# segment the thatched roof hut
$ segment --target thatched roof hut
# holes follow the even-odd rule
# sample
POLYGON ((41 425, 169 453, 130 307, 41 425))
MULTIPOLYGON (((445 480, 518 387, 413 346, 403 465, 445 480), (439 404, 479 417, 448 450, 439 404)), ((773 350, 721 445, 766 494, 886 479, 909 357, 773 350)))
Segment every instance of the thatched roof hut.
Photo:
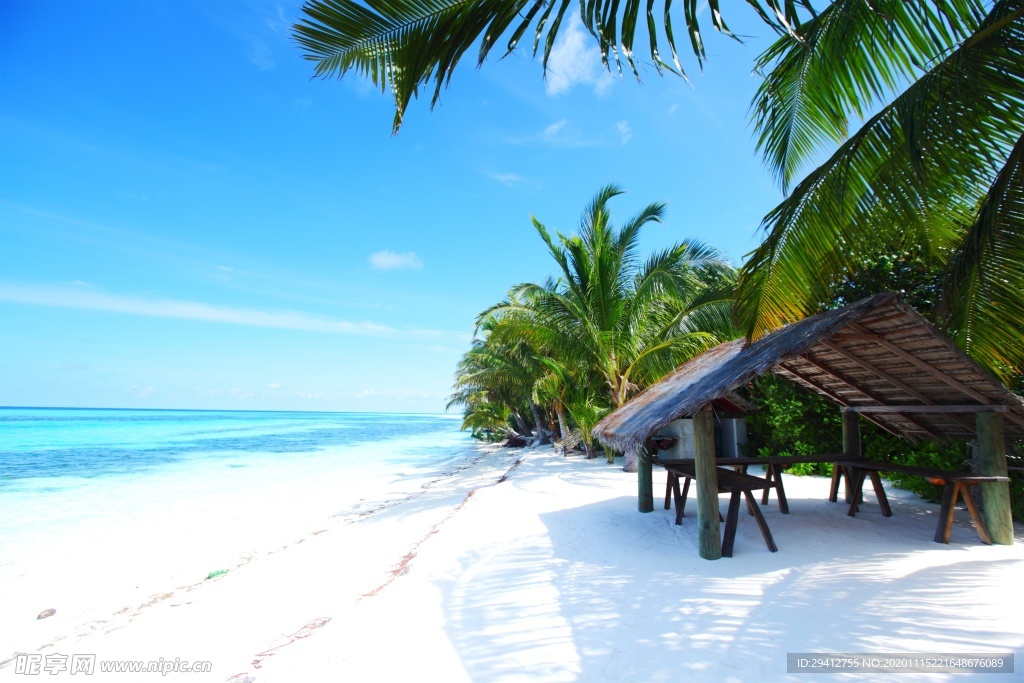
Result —
POLYGON ((952 439, 972 438, 976 431, 971 406, 998 406, 1004 420, 1005 434, 1011 439, 1024 438, 1024 399, 1010 391, 952 343, 895 293, 885 293, 787 325, 748 346, 743 339, 725 343, 698 355, 603 419, 593 431, 599 440, 621 451, 636 450, 654 432, 675 419, 688 416, 770 371, 853 411, 866 407, 915 407, 914 411, 864 412, 863 416, 892 433, 912 439, 929 438, 952 439))

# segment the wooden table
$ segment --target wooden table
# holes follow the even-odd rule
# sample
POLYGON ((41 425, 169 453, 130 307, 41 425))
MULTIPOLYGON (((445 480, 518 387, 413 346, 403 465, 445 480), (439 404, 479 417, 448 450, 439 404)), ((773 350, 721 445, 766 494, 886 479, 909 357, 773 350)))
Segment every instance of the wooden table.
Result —
MULTIPOLYGON (((730 493, 730 500, 727 514, 722 547, 722 555, 726 557, 732 556, 738 517, 741 494, 746 498, 748 512, 754 516, 768 548, 772 552, 777 552, 777 547, 761 511, 751 491, 769 488, 773 485, 765 479, 721 467, 717 467, 718 493, 730 493)), ((681 525, 684 515, 686 497, 691 480, 696 477, 695 467, 691 465, 666 465, 662 463, 669 475, 669 484, 674 495, 676 506, 676 524, 681 525), (681 491, 679 483, 680 479, 685 480, 681 491)))
MULTIPOLYGON (((968 488, 981 483, 1008 482, 1009 477, 976 475, 972 473, 949 471, 876 461, 854 459, 838 461, 834 465, 845 470, 853 491, 848 516, 855 516, 859 508, 865 479, 870 477, 883 516, 890 517, 892 512, 879 476, 881 471, 914 475, 943 481, 944 491, 935 537, 936 542, 948 544, 957 501, 962 497, 981 541, 985 544, 992 544, 983 519, 974 504, 968 488)), ((835 503, 835 489, 829 499, 835 503)))
MULTIPOLYGON (((763 489, 761 505, 768 504, 770 491, 774 489, 777 496, 780 513, 789 514, 788 503, 782 481, 782 471, 791 465, 809 463, 832 463, 847 458, 843 453, 797 456, 737 457, 717 458, 718 467, 733 467, 745 473, 750 465, 761 465, 765 467, 765 481, 769 484, 763 489)), ((653 461, 664 466, 671 465, 694 466, 694 459, 657 459, 653 461)), ((670 509, 671 487, 667 483, 665 501, 665 509, 670 509)), ((833 489, 837 489, 839 469, 833 473, 833 489)))

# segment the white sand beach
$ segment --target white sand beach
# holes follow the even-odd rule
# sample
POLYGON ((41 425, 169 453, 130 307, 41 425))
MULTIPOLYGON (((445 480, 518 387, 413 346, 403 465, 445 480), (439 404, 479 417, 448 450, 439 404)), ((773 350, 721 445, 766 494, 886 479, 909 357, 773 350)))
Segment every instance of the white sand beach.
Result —
MULTIPOLYGON (((1024 589, 1024 528, 1015 525, 1015 546, 983 546, 961 510, 948 546, 932 542, 938 506, 892 489, 893 518, 882 518, 870 492, 857 518, 846 517, 846 505, 827 503, 828 480, 815 477, 786 477, 791 514, 781 515, 774 500, 762 508, 780 551, 769 553, 752 518, 741 512, 734 557, 711 562, 698 558, 694 504, 680 527, 657 500, 654 513, 636 512, 636 477, 600 460, 560 457, 545 448, 522 451, 503 450, 392 502, 366 501, 365 510, 297 535, 292 542, 232 567, 225 576, 168 587, 128 606, 103 589, 79 598, 91 603, 90 620, 56 603, 57 615, 38 621, 28 607, 0 610, 2 680, 79 679, 98 681, 186 680, 274 683, 308 681, 652 681, 963 680, 963 674, 787 674, 787 653, 1016 653, 1016 673, 996 680, 1020 679, 1024 670, 1024 589), (90 677, 63 671, 31 677, 17 671, 15 654, 96 655, 96 670, 90 677), (156 660, 211 661, 211 673, 103 673, 99 662, 156 660)), ((665 472, 655 470, 655 495, 664 490, 665 472)))

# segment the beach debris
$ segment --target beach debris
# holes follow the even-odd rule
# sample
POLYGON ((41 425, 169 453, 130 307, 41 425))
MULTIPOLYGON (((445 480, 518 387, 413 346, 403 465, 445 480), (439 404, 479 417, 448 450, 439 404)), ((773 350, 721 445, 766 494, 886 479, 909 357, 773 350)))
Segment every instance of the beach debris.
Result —
POLYGON ((48 608, 39 613, 37 620, 45 619, 52 616, 56 614, 56 610, 52 608, 48 608))
POLYGON ((256 655, 252 662, 252 666, 257 669, 261 669, 264 660, 274 655, 276 651, 293 643, 301 639, 308 637, 331 621, 333 617, 321 617, 309 622, 296 632, 287 637, 287 641, 270 648, 256 655))
POLYGON ((211 571, 206 578, 207 580, 211 579, 227 574, 229 570, 223 569, 219 570, 211 571))

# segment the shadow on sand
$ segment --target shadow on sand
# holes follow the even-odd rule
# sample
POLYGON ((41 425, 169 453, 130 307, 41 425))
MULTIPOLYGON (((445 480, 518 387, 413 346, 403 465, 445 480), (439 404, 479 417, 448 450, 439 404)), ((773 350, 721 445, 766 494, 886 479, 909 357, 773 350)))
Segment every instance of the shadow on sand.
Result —
MULTIPOLYGON (((931 542, 937 510, 896 494, 893 499, 894 518, 881 518, 870 497, 858 518, 847 518, 845 505, 805 498, 791 498, 791 515, 780 515, 774 501, 764 510, 780 551, 769 553, 754 522, 743 511, 737 535, 735 558, 711 562, 698 559, 695 515, 676 527, 673 513, 659 509, 645 516, 635 512, 635 498, 620 497, 540 515, 546 532, 521 542, 474 551, 459 562, 472 569, 444 586, 448 635, 472 681, 524 680, 569 681, 809 680, 806 675, 786 676, 787 652, 933 652, 958 653, 1024 650, 1024 635, 984 617, 998 611, 1008 588, 997 583, 1018 560, 999 560, 979 544, 970 527, 957 527, 950 547, 931 542)), ((564 474, 576 485, 601 485, 578 471, 564 474)), ((528 491, 535 483, 528 474, 512 481, 528 491)))

